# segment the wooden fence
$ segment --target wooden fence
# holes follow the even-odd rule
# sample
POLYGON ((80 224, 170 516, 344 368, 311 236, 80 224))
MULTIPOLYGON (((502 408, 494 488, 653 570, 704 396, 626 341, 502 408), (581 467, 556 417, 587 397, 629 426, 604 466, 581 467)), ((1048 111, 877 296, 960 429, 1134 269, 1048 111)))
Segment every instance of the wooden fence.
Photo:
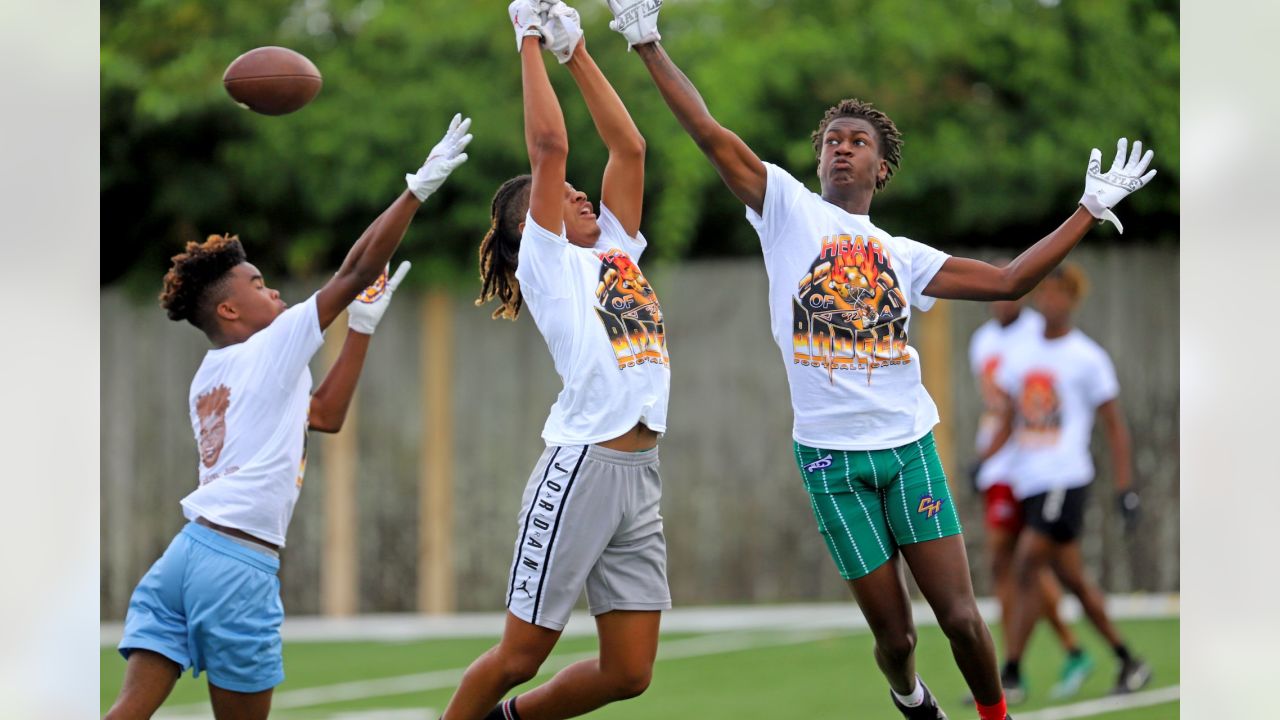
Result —
MULTIPOLYGON (((335 436, 313 434, 307 474, 282 560, 283 597, 289 613, 492 610, 502 606, 522 487, 542 445, 538 433, 560 385, 543 342, 528 316, 513 324, 492 321, 465 296, 401 293, 377 332, 347 429, 335 436)), ((674 601, 680 605, 843 599, 847 594, 818 535, 790 450, 791 415, 783 365, 768 330, 765 274, 758 260, 693 262, 649 269, 663 300, 673 372, 668 434, 661 448, 670 579, 674 601)), ((101 295, 101 612, 104 619, 122 619, 133 586, 183 523, 178 501, 194 487, 196 455, 185 404, 189 381, 207 346, 197 330, 167 321, 159 308, 108 288, 101 295)), ((1087 514, 1086 558, 1109 591, 1178 589, 1178 258, 1176 248, 1090 248, 1075 253, 1094 283, 1079 325, 1112 352, 1134 441, 1135 471, 1144 496, 1144 514, 1133 538, 1122 535, 1111 498, 1108 462, 1099 456, 1100 477, 1087 514)), ((927 381, 944 415, 937 435, 965 526, 978 591, 989 592, 979 503, 960 474, 970 459, 979 399, 967 368, 968 337, 987 316, 983 305, 951 302, 920 315, 912 331, 927 381)), ((318 383, 344 333, 339 320, 312 368, 318 383)))

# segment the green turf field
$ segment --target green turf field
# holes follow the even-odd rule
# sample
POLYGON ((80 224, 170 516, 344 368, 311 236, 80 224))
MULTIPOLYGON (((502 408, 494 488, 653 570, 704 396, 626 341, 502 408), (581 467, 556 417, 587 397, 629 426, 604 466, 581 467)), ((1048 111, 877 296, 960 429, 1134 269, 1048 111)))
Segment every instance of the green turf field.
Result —
MULTIPOLYGON (((727 718, 892 720, 899 717, 889 702, 885 685, 871 657, 872 639, 868 633, 807 631, 803 634, 777 632, 664 635, 651 689, 640 698, 605 708, 591 716, 609 720, 711 720, 727 718)), ((411 720, 434 718, 447 701, 461 671, 477 655, 492 644, 492 639, 450 639, 396 643, 291 643, 285 649, 286 682, 277 689, 273 717, 411 720)), ((1178 619, 1119 622, 1133 649, 1147 659, 1155 673, 1150 689, 1179 684, 1178 619)), ((918 668, 953 720, 977 717, 960 703, 966 689, 951 660, 948 645, 937 627, 920 628, 918 668)), ((1057 675, 1061 656, 1047 632, 1039 628, 1024 665, 1032 698, 1016 710, 1026 714, 1046 705, 1044 698, 1057 675)), ((1105 696, 1113 680, 1114 660, 1089 627, 1078 627, 1079 634, 1098 667, 1080 695, 1066 704, 1105 696)), ((180 681, 160 717, 208 716, 204 677, 192 681, 189 674, 180 681)), ((103 648, 101 671, 102 709, 106 710, 119 689, 125 662, 112 650, 103 648)), ((1179 717, 1176 701, 1148 707, 1088 715, 1114 720, 1166 720, 1179 717)), ((547 673, 594 650, 594 638, 564 638, 548 662, 547 673)))

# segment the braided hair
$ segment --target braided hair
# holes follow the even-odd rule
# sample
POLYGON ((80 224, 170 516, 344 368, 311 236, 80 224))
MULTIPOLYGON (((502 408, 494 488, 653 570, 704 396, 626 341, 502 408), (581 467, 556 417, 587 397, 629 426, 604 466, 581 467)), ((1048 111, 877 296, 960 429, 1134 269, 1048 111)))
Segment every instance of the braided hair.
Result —
POLYGON ((479 250, 479 266, 482 289, 474 304, 481 306, 496 297, 500 306, 492 312, 492 319, 506 318, 515 321, 523 305, 518 281, 515 276, 521 235, 519 226, 528 211, 532 175, 524 174, 504 182, 495 193, 491 208, 491 226, 481 243, 479 250))
POLYGON ((816 155, 821 156, 823 137, 828 126, 834 120, 841 117, 858 118, 867 121, 877 132, 882 157, 888 163, 888 171, 883 179, 877 179, 876 190, 884 189, 899 164, 901 159, 902 135, 892 120, 883 112, 873 107, 871 103, 855 99, 844 99, 827 110, 818 127, 810 136, 816 155))
POLYGON ((207 333, 212 329, 213 309, 225 298, 226 282, 232 269, 246 261, 246 255, 237 235, 210 235, 203 243, 187 242, 184 252, 171 257, 172 265, 163 278, 163 289, 159 297, 161 307, 165 309, 170 320, 177 321, 186 320, 207 333))

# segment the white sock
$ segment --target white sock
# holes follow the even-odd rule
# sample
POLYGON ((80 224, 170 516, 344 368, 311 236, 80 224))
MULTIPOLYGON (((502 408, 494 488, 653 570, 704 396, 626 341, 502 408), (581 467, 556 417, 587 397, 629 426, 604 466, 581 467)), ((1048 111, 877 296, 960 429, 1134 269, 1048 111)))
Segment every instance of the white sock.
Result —
POLYGON ((891 693, 903 706, 912 707, 920 706, 924 701, 924 687, 917 674, 916 679, 915 687, 912 693, 904 696, 899 694, 891 688, 891 693))

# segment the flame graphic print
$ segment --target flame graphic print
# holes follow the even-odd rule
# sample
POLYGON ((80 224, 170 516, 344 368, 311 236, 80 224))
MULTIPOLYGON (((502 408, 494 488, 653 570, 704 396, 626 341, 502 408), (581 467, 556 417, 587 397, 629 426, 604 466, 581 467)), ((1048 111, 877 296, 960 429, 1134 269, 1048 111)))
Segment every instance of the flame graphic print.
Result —
POLYGON ((610 249, 596 254, 601 261, 599 280, 595 294, 600 304, 596 311, 607 332, 620 368, 632 367, 646 363, 669 365, 662 311, 656 294, 634 261, 622 250, 610 249))
POLYGON ((1018 410, 1020 433, 1019 438, 1020 442, 1029 445, 1052 445, 1057 443, 1062 425, 1062 415, 1060 399, 1056 391, 1055 376, 1050 370, 1034 370, 1027 373, 1023 379, 1021 392, 1018 401, 1018 410))
POLYGON ((793 302, 793 346, 795 363, 827 369, 833 379, 836 370, 866 370, 869 385, 873 368, 910 363, 911 357, 907 344, 908 313, 906 300, 894 271, 888 250, 878 238, 843 234, 822 237, 820 253, 798 285, 798 290, 793 302))

